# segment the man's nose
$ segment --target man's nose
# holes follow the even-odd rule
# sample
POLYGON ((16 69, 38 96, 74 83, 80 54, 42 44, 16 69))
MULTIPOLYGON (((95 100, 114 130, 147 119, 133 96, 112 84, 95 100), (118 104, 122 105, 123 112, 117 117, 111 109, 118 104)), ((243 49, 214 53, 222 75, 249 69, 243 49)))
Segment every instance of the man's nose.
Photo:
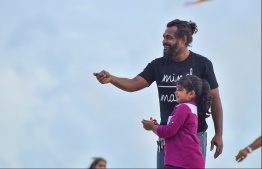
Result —
POLYGON ((164 44, 166 43, 166 39, 164 38, 162 41, 163 45, 164 44))

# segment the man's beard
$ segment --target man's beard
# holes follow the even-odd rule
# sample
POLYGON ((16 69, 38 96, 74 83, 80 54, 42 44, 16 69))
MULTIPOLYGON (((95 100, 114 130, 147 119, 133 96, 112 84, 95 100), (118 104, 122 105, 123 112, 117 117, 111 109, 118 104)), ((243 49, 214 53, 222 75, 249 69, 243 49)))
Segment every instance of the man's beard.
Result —
POLYGON ((165 46, 169 46, 169 50, 167 51, 164 50, 163 54, 164 52, 164 57, 170 58, 175 57, 181 52, 181 48, 180 50, 179 46, 178 42, 179 44, 178 40, 173 46, 166 44, 162 45, 165 46))

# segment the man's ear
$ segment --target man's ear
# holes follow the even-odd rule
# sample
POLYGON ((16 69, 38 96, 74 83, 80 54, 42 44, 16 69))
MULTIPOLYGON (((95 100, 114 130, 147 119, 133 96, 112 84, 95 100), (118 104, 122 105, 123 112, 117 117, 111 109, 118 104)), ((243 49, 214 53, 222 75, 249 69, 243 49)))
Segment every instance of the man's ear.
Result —
POLYGON ((187 36, 185 34, 181 39, 181 43, 185 46, 186 46, 187 40, 187 36))

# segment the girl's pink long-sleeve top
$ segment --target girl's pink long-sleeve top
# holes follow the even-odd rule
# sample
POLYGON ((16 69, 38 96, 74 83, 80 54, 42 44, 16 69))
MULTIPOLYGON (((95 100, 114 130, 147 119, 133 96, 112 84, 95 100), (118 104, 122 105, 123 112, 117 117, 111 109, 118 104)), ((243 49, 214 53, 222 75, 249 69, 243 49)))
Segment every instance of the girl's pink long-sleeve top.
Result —
POLYGON ((197 109, 195 101, 188 101, 188 102, 176 105, 168 121, 168 125, 162 125, 157 128, 157 133, 159 137, 165 139, 165 153, 164 164, 174 166, 188 168, 204 168, 204 160, 199 142, 200 142, 197 136, 198 119, 197 114, 197 109))

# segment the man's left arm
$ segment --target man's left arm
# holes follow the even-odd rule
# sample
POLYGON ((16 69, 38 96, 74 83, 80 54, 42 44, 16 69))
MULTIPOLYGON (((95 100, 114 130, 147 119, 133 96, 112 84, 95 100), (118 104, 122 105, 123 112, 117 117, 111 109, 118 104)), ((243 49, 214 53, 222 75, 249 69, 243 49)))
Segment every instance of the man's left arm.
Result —
POLYGON ((216 88, 211 90, 210 93, 211 94, 213 98, 211 106, 211 112, 214 124, 215 131, 215 135, 212 139, 211 142, 211 146, 210 151, 212 151, 214 147, 214 145, 216 146, 216 150, 214 156, 214 158, 216 158, 222 153, 223 149, 223 142, 222 138, 223 130, 223 113, 222 106, 219 94, 219 90, 218 87, 216 88))

